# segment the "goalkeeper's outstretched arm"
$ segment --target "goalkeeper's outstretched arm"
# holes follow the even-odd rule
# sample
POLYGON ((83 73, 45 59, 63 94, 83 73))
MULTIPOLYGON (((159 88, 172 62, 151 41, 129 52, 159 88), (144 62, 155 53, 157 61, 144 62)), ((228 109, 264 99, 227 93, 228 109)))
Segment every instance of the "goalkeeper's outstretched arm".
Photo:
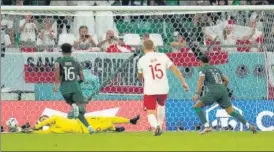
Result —
POLYGON ((53 116, 49 118, 45 120, 44 119, 41 123, 40 121, 37 125, 36 124, 34 128, 37 129, 39 129, 43 127, 44 126, 49 126, 53 124, 55 124, 57 117, 55 116, 53 116))

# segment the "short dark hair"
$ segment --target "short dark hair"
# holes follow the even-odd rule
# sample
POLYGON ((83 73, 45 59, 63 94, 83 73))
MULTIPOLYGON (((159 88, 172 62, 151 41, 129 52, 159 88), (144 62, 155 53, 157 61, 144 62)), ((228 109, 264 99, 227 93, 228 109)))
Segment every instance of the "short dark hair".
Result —
POLYGON ((62 54, 63 53, 71 53, 72 51, 72 45, 68 43, 65 43, 61 45, 62 54))
POLYGON ((208 56, 204 55, 203 55, 199 57, 199 60, 204 63, 209 63, 210 60, 208 56))
POLYGON ((84 28, 88 30, 88 27, 84 25, 83 25, 79 27, 79 32, 81 32, 81 29, 85 29, 84 28))

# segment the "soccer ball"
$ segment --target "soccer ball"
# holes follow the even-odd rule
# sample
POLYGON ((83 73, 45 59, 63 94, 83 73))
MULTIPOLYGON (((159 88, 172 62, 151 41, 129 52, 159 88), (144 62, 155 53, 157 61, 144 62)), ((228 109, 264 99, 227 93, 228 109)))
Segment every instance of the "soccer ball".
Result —
POLYGON ((18 121, 14 118, 9 118, 6 123, 6 125, 7 125, 9 129, 16 129, 18 124, 18 121))

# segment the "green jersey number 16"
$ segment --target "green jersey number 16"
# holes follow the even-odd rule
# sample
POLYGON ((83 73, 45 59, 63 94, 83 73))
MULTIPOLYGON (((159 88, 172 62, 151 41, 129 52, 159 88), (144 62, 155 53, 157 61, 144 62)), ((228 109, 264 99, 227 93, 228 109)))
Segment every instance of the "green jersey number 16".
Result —
POLYGON ((223 81, 221 76, 220 73, 216 72, 212 72, 213 77, 214 77, 216 85, 217 84, 223 84, 223 81))
POLYGON ((63 67, 64 73, 65 81, 71 81, 75 80, 76 76, 75 75, 74 69, 76 68, 72 67, 63 67))

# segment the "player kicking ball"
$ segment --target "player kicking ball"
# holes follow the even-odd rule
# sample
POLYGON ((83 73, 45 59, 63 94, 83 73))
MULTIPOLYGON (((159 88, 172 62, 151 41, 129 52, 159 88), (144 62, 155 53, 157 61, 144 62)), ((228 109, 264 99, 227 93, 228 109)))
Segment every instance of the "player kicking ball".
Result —
MULTIPOLYGON (((59 133, 72 133, 87 134, 90 132, 89 131, 83 124, 79 119, 69 119, 61 116, 57 116, 55 115, 51 117, 49 117, 44 115, 39 118, 39 123, 35 125, 34 130, 35 131, 30 131, 26 133, 30 133, 42 134, 59 133), (44 130, 41 128, 45 127, 46 125, 49 129, 44 130)), ((86 117, 87 120, 90 125, 94 128, 96 133, 100 132, 111 131, 121 132, 125 130, 124 127, 115 127, 116 124, 124 124, 129 123, 135 125, 138 121, 140 117, 138 114, 137 116, 131 119, 129 119, 122 117, 86 117)))
POLYGON ((193 97, 193 102, 194 100, 195 104, 193 107, 198 116, 205 128, 204 130, 200 132, 200 134, 204 134, 212 131, 212 129, 207 121, 206 117, 202 109, 205 106, 211 105, 212 104, 216 101, 220 106, 221 108, 225 109, 228 114, 236 119, 248 127, 252 132, 252 133, 256 133, 256 128, 252 125, 247 122, 243 116, 233 109, 232 104, 230 100, 228 91, 227 90, 227 86, 229 82, 228 78, 217 68, 208 64, 209 63, 209 59, 207 56, 203 55, 200 58, 199 56, 201 67, 199 74, 198 84, 196 93, 193 97), (201 97, 200 96, 203 85, 204 86, 206 87, 208 91, 201 97))
POLYGON ((85 80, 84 79, 83 71, 81 65, 71 56, 72 50, 72 46, 67 43, 63 43, 61 47, 63 57, 59 58, 56 62, 54 66, 55 74, 55 81, 53 91, 56 92, 59 85, 60 85, 60 90, 62 95, 64 99, 72 108, 72 112, 74 117, 79 119, 88 129, 90 133, 93 133, 93 129, 88 123, 84 116, 85 112, 85 105, 88 104, 84 101, 84 97, 83 94, 81 90, 80 83, 85 80))
POLYGON ((143 50, 144 54, 139 60, 137 64, 138 70, 138 77, 140 80, 144 80, 144 107, 147 112, 148 121, 150 125, 155 132, 154 136, 158 136, 162 134, 162 130, 165 113, 165 103, 169 90, 169 86, 167 76, 167 70, 170 69, 180 81, 185 91, 189 91, 189 87, 180 71, 179 70, 166 55, 167 54, 155 52, 155 48, 152 40, 145 40, 143 43, 143 50), (157 110, 155 109, 157 105, 157 110))

